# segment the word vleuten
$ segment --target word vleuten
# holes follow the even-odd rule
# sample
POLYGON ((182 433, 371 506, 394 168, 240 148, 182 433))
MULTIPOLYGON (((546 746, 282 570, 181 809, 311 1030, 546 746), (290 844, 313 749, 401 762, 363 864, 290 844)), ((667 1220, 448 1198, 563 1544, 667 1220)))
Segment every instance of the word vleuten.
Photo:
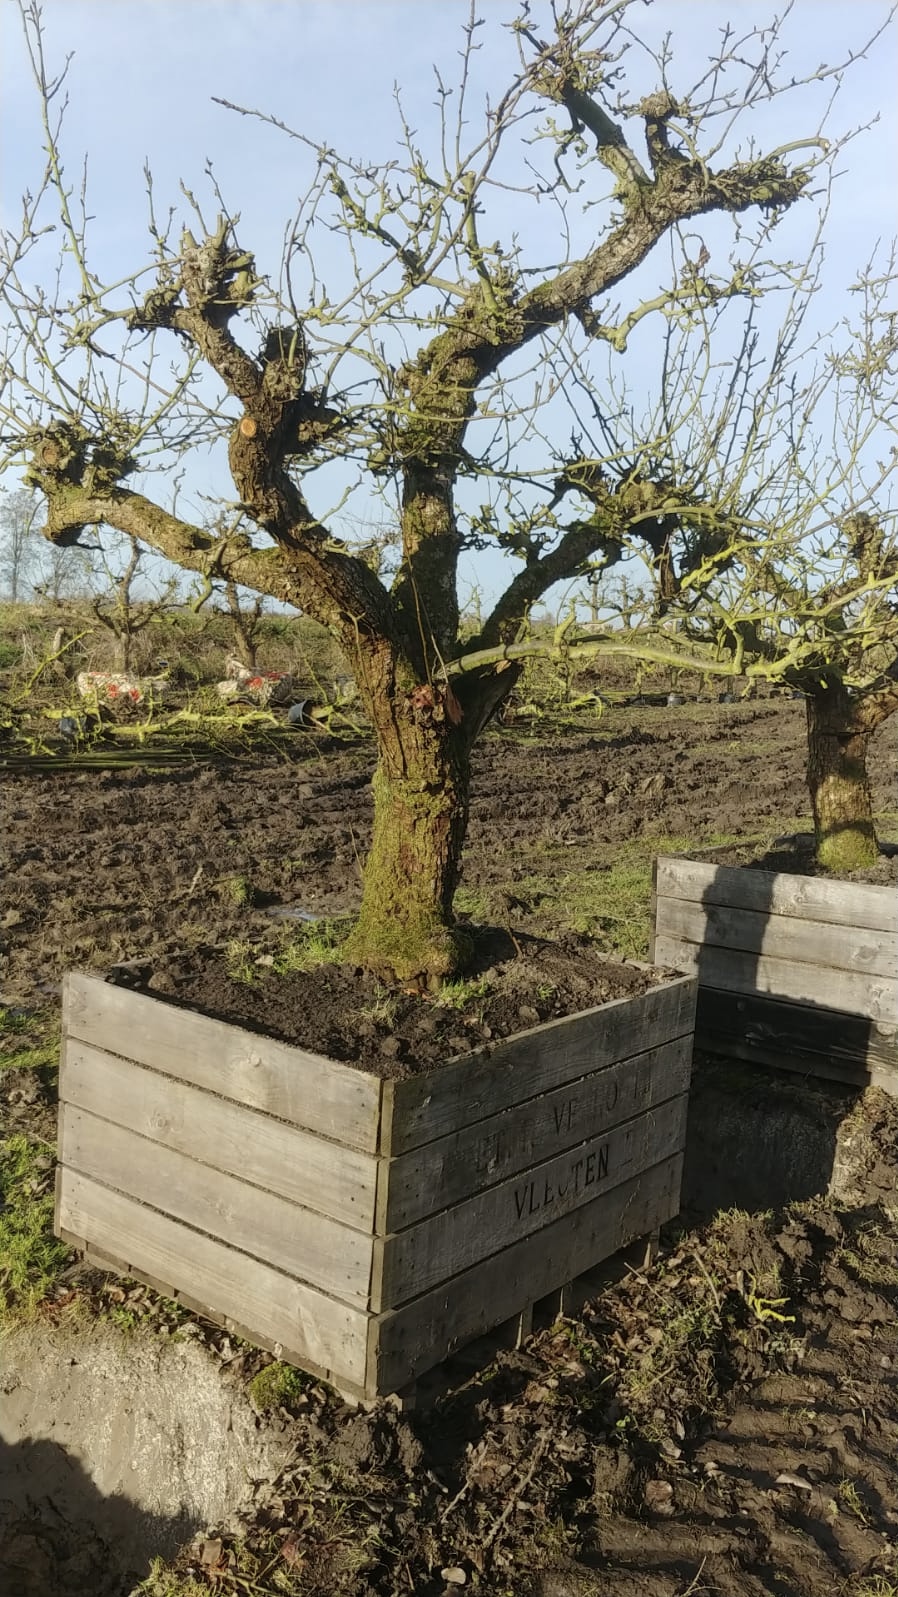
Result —
POLYGON ((609 1163, 609 1146, 607 1141, 587 1154, 582 1154, 570 1163, 564 1180, 528 1180, 516 1189, 514 1195, 517 1216, 519 1220, 564 1199, 569 1195, 576 1198, 580 1192, 594 1185, 608 1175, 609 1163))

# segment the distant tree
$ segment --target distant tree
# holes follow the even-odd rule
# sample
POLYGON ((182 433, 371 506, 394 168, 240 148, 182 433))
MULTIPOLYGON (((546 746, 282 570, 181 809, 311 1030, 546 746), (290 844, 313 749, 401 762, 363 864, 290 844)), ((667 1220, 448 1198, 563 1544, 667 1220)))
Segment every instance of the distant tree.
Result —
MULTIPOLYGON (((126 285, 103 286, 64 178, 54 106, 62 84, 45 70, 36 5, 22 3, 50 150, 44 190, 25 201, 25 225, 9 246, 3 293, 24 343, 6 355, 10 456, 29 460, 27 481, 46 499, 48 539, 71 545, 88 525, 106 523, 202 576, 220 576, 299 608, 330 631, 343 650, 378 741, 374 827, 351 954, 368 968, 433 983, 454 971, 465 951, 451 912, 467 822, 472 744, 513 687, 531 609, 556 582, 576 578, 601 554, 610 561, 629 537, 657 540, 656 569, 665 581, 664 520, 672 484, 653 480, 650 457, 608 461, 601 511, 565 527, 553 507, 584 478, 582 438, 547 437, 556 398, 592 392, 595 349, 623 350, 634 325, 755 299, 784 278, 771 255, 778 220, 813 193, 838 154, 815 127, 766 152, 729 143, 737 118, 796 86, 778 47, 778 24, 722 29, 696 85, 673 92, 675 67, 664 52, 657 59, 657 91, 635 101, 627 93, 625 53, 643 10, 634 0, 552 6, 552 36, 539 36, 525 7, 506 35, 518 54, 509 85, 473 133, 471 72, 481 23, 470 17, 455 96, 437 79, 439 123, 427 148, 404 122, 404 160, 352 162, 285 128, 312 156, 316 168, 289 235, 279 291, 266 282, 223 207, 215 226, 198 217, 175 244, 150 209, 153 285, 142 262, 126 285), (174 506, 127 485, 150 449, 157 467, 214 442, 226 446, 231 481, 222 498, 239 506, 249 530, 219 536, 177 514, 174 506), (401 551, 395 575, 384 581, 312 508, 308 490, 356 469, 394 517, 401 551), (474 638, 461 626, 457 573, 462 552, 500 547, 519 564, 474 638), (39 294, 31 289, 39 207, 55 193, 68 257, 57 286, 50 270, 39 294), (689 224, 712 217, 733 223, 731 241, 717 242, 718 273, 688 263, 682 243, 689 224), (544 253, 529 256, 495 211, 511 188, 519 216, 536 206, 544 253), (672 249, 666 284, 644 300, 633 278, 664 239, 672 249), (317 257, 321 237, 346 245, 341 282, 317 257), (120 400, 119 374, 137 362, 141 383, 120 400), (477 515, 464 509, 472 481, 488 501, 477 515), (632 284, 630 309, 615 310, 611 298, 632 284)), ((677 496, 677 513, 700 502, 688 483, 677 496)))
POLYGON ((234 652, 242 665, 252 670, 256 669, 258 644, 265 605, 265 595, 257 595, 247 600, 241 593, 236 582, 228 579, 224 585, 224 604, 217 607, 220 613, 227 617, 230 627, 234 652))
POLYGON ((43 545, 41 534, 45 513, 45 505, 42 496, 36 492, 23 489, 11 491, 3 489, 0 493, 0 577, 7 595, 14 603, 23 600, 31 595, 31 580, 38 567, 43 545))
POLYGON ((92 598, 92 607, 96 620, 103 629, 112 634, 114 641, 116 668, 124 673, 133 670, 135 645, 140 635, 158 618, 179 603, 177 579, 171 576, 154 594, 147 593, 145 578, 142 596, 136 589, 143 576, 141 569, 143 551, 137 538, 123 539, 114 553, 101 552, 98 569, 104 588, 92 598))

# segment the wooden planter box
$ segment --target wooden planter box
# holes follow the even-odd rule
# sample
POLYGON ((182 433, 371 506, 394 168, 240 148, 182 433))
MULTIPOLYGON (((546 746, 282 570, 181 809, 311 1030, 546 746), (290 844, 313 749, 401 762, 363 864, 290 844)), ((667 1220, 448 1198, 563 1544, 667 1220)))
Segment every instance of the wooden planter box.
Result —
POLYGON ((893 888, 721 865, 683 858, 659 857, 655 865, 653 959, 658 963, 698 974, 697 1044, 717 1054, 864 1086, 874 1084, 898 1096, 898 897, 893 888))
POLYGON ((409 1079, 389 1081, 82 974, 67 976, 64 998, 56 1225, 59 1235, 100 1262, 147 1281, 361 1400, 396 1392, 454 1352, 678 1212, 696 997, 694 978, 670 979, 646 993, 548 1024, 409 1079))

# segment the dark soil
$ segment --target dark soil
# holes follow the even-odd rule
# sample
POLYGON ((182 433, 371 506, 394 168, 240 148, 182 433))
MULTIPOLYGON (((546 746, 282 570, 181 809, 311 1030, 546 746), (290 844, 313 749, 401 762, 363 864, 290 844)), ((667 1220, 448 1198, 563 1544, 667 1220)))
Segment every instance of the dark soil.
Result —
MULTIPOLYGON (((430 1414, 354 1413, 312 1380, 275 1416, 296 1446, 276 1489, 260 1490, 239 1521, 212 1528, 146 1589, 147 1597, 244 1596, 440 1597, 464 1588, 495 1597, 894 1597, 898 1589, 898 1107, 873 1091, 843 1095, 853 1161, 836 1194, 773 1213, 726 1213, 704 1227, 668 1236, 659 1262, 597 1295, 578 1317, 549 1325, 475 1374, 461 1354, 449 1371, 453 1385, 430 1414)), ((25 1007, 24 1031, 0 1039, 0 1063, 27 1041, 30 1010, 55 1001, 64 969, 138 960, 137 979, 182 1000, 174 954, 187 950, 202 971, 210 948, 237 940, 249 961, 280 956, 297 927, 271 910, 340 917, 353 911, 369 822, 370 753, 365 743, 320 747, 302 736, 292 761, 6 775, 2 1003, 25 1007)), ((485 738, 479 753, 461 903, 472 920, 497 926, 504 941, 480 947, 487 968, 521 969, 516 945, 544 960, 549 940, 582 929, 584 882, 590 893, 589 929, 610 948, 630 929, 601 912, 606 885, 620 853, 645 866, 653 853, 734 840, 768 864, 775 837, 807 828, 801 705, 773 703, 612 712, 595 726, 513 727, 485 738)), ((78 1589, 122 1597, 89 1529, 0 1515, 0 1557, 28 1597, 78 1589)), ((501 1032, 481 998, 477 1034, 458 1011, 402 993, 389 1029, 401 1039, 394 1066, 407 1064, 404 999, 424 1010, 438 1054, 488 1043, 501 1032)), ((0 1070, 6 1127, 50 1138, 54 1113, 51 1069, 0 1070)), ((898 791, 891 748, 879 740, 872 771, 885 835, 895 837, 898 791)), ((63 1283, 45 1312, 57 1316, 72 1297, 102 1302, 108 1279, 90 1270, 63 1283)), ((242 1023, 275 1023, 262 964, 252 984, 239 983, 242 1023)), ((128 1289, 128 1311, 154 1325, 175 1312, 147 1288, 128 1289)), ((533 1001, 511 996, 514 1028, 550 1018, 556 996, 533 1001)), ((247 1382, 268 1357, 227 1351, 227 1379, 247 1382)), ((376 1033, 383 992, 362 998, 376 1033)), ((327 1027, 316 1045, 339 1057, 340 1042, 327 1027)), ((224 1335, 202 1328, 213 1352, 224 1335)), ((332 965, 314 980, 338 980, 332 965)))
MULTIPOLYGON (((771 846, 759 851, 757 845, 730 846, 701 851, 701 858, 716 863, 814 877, 828 875, 818 866, 814 849, 814 837, 812 833, 800 833, 775 839, 771 846)), ((890 887, 898 883, 898 848, 893 844, 881 844, 879 857, 875 864, 854 871, 842 873, 841 879, 853 882, 890 887)))
POLYGON ((111 976, 121 985, 140 990, 388 1078, 399 1079, 543 1023, 620 998, 637 996, 671 973, 608 961, 585 939, 571 935, 555 943, 481 927, 473 935, 474 953, 463 984, 456 984, 434 1001, 415 989, 387 988, 372 975, 345 963, 326 964, 309 971, 279 972, 271 966, 275 954, 256 954, 242 979, 234 979, 224 951, 216 949, 129 966, 111 976))
MULTIPOLYGON (((119 960, 150 959, 236 939, 270 942, 283 908, 313 917, 350 915, 359 902, 359 865, 369 838, 371 754, 367 743, 321 744, 299 733, 291 761, 275 756, 228 764, 183 765, 175 769, 80 770, 64 764, 55 774, 2 773, 4 910, 0 916, 0 1003, 19 1005, 57 996, 63 972, 74 965, 105 971, 119 960)), ((459 903, 474 919, 544 938, 574 926, 618 946, 619 927, 602 921, 604 881, 622 845, 648 862, 654 853, 749 837, 749 851, 764 854, 787 821, 809 814, 803 771, 805 736, 803 707, 784 700, 734 705, 609 711, 598 721, 567 727, 519 726, 487 734, 476 750, 471 819, 459 903), (593 889, 590 913, 560 902, 569 872, 588 879, 593 889)), ((871 762, 878 809, 897 817, 898 773, 889 742, 878 739, 871 762)))

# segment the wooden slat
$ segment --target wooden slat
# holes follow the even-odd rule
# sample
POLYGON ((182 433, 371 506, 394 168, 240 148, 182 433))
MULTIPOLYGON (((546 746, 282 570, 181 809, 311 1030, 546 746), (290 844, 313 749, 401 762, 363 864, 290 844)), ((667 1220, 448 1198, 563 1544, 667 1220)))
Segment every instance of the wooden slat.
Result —
POLYGON ((95 1179, 170 1216, 340 1298, 367 1307, 373 1243, 370 1237, 177 1152, 67 1104, 61 1115, 60 1159, 65 1167, 95 1179))
POLYGON ((655 956, 660 963, 698 972, 701 985, 738 993, 762 993, 869 1017, 885 1025, 898 1022, 898 984, 894 979, 835 971, 795 961, 709 947, 702 948, 660 934, 655 937, 655 956))
POLYGON ((385 1205, 378 1216, 378 1232, 395 1232, 583 1142, 689 1088, 693 1039, 688 1035, 622 1061, 416 1149, 390 1162, 385 1205))
POLYGON ((685 1140, 688 1096, 684 1094, 550 1160, 397 1234, 375 1241, 371 1304, 374 1311, 396 1307, 525 1236, 586 1205, 600 1191, 608 1191, 636 1173, 682 1150, 685 1140))
POLYGON ((714 946, 823 966, 828 969, 892 978, 898 991, 898 932, 868 931, 729 906, 696 903, 682 899, 658 897, 656 911, 656 936, 692 944, 714 946))
POLYGON ((65 977, 63 1023, 68 1035, 331 1138, 343 1144, 371 1152, 377 1151, 381 1082, 366 1073, 196 1013, 111 984, 80 972, 65 977))
POLYGON ((860 1089, 872 1084, 898 1097, 898 1031, 879 1028, 866 1018, 755 995, 740 995, 700 989, 695 1043, 710 1052, 809 1076, 844 1082, 860 1089))
POLYGON ((673 1217, 679 1209, 683 1155, 677 1155, 600 1195, 588 1204, 402 1307, 376 1319, 367 1387, 385 1393, 395 1390, 526 1305, 605 1259, 622 1246, 673 1217))
POLYGON ((213 1312, 228 1315, 277 1345, 295 1350, 297 1356, 362 1386, 365 1380, 368 1315, 194 1230, 66 1168, 58 1187, 57 1220, 60 1229, 122 1260, 130 1270, 132 1262, 178 1291, 182 1289, 213 1312))
POLYGON ((616 1000, 578 1015, 543 1025, 420 1076, 384 1084, 384 1153, 395 1156, 481 1120, 508 1107, 560 1087, 602 1067, 693 1031, 697 985, 688 977, 662 983, 642 995, 616 1000))
POLYGON ((64 1040, 59 1092, 60 1098, 130 1130, 369 1234, 373 1230, 377 1161, 374 1155, 343 1147, 307 1131, 120 1058, 70 1037, 64 1040))
POLYGON ((848 882, 715 864, 659 855, 655 869, 655 890, 657 897, 676 897, 707 904, 737 905, 746 909, 864 929, 898 932, 898 897, 892 888, 870 884, 848 882))
POLYGON ((339 1380, 348 1400, 357 1403, 365 1400, 367 1394, 344 1377, 339 1377, 325 1367, 318 1365, 289 1346, 248 1327, 228 1314, 215 1311, 188 1292, 175 1290, 146 1271, 132 1266, 61 1227, 57 1227, 57 1233, 63 1241, 80 1252, 88 1263, 99 1270, 110 1271, 126 1278, 144 1283, 154 1291, 177 1302, 179 1306, 225 1329, 232 1335, 272 1353, 283 1362, 300 1367, 317 1378, 336 1384, 339 1380))

